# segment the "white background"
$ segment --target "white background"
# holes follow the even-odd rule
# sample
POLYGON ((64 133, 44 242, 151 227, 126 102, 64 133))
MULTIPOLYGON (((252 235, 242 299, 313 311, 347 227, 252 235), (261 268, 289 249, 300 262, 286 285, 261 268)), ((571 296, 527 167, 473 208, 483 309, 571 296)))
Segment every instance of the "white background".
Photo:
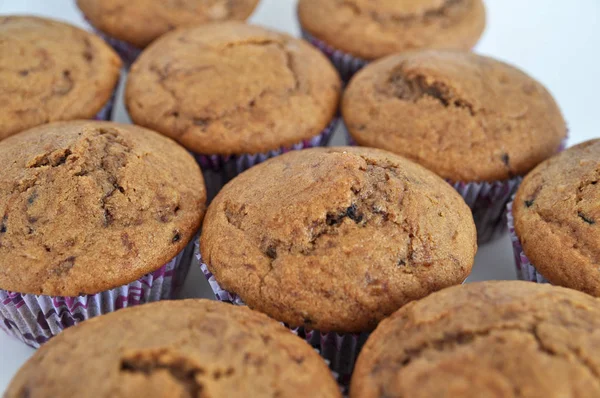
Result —
MULTIPOLYGON (((488 12, 488 27, 476 51, 493 56, 518 66, 546 85, 556 97, 568 122, 570 130, 571 145, 600 135, 597 119, 600 115, 600 79, 598 75, 600 56, 600 0, 555 1, 551 0, 486 0, 488 12)), ((470 281, 486 279, 513 279, 515 275, 513 268, 512 252, 508 236, 500 240, 480 248, 470 281)), ((0 14, 27 13, 49 16, 69 21, 80 26, 85 26, 84 21, 71 0, 0 0, 0 14)), ((262 0, 261 4, 250 21, 294 34, 299 33, 295 15, 295 0, 262 0)), ((20 366, 34 351, 21 343, 6 336, 0 332, 0 394, 4 391, 10 379, 20 366)), ((190 276, 186 285, 186 297, 208 296, 203 278, 195 271, 190 276)), ((120 102, 116 121, 129 121, 120 102)), ((340 137, 336 137, 336 143, 341 143, 340 137)))

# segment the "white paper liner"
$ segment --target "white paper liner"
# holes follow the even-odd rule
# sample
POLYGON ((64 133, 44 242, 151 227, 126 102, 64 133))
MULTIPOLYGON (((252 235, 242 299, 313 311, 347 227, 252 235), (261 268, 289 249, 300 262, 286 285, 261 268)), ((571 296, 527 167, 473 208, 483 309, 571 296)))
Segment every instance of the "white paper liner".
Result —
POLYGON ((514 202, 510 202, 507 206, 507 223, 510 235, 514 253, 515 263, 517 275, 520 280, 541 283, 549 283, 537 270, 524 253, 520 240, 517 235, 514 226, 514 219, 512 210, 514 202))
POLYGON ((334 48, 323 41, 316 38, 304 29, 302 29, 301 32, 303 38, 317 48, 328 57, 339 73, 343 81, 347 83, 351 79, 353 75, 369 63, 369 61, 353 56, 340 50, 334 48))
MULTIPOLYGON (((291 328, 289 329, 303 339, 319 352, 329 365, 331 370, 335 373, 339 384, 345 389, 349 386, 350 378, 357 358, 360 351, 368 338, 369 333, 361 333, 343 334, 331 332, 327 333, 316 331, 307 331, 302 327, 297 328, 291 328)), ((195 249, 195 254, 196 260, 199 264, 214 293, 217 300, 237 305, 245 305, 241 298, 235 294, 222 289, 212 273, 208 269, 207 265, 203 263, 199 248, 198 242, 196 242, 195 249)))
POLYGON ((189 245, 172 260, 157 270, 129 284, 96 294, 76 297, 66 297, 23 294, 0 290, 0 322, 1 328, 11 335, 31 346, 37 348, 65 329, 88 319, 124 308, 175 297, 182 286, 190 267, 193 253, 193 246, 189 245))

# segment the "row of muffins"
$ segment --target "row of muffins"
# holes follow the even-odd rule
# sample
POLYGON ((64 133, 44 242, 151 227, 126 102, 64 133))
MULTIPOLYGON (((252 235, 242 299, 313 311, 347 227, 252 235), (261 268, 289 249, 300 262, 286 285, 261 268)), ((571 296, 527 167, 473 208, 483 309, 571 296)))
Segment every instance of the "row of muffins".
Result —
MULTIPOLYGON (((473 215, 457 192, 439 176, 401 156, 373 148, 313 148, 287 153, 253 167, 229 182, 210 205, 203 226, 198 253, 206 276, 219 299, 239 305, 246 304, 287 325, 330 360, 342 383, 349 381, 356 358, 369 333, 397 310, 438 290, 462 283, 471 271, 477 246, 473 215)), ((206 197, 200 170, 187 151, 166 137, 139 127, 105 122, 81 121, 49 124, 13 136, 0 143, 0 156, 9 166, 2 176, 3 195, 0 199, 4 211, 0 233, 0 257, 3 268, 0 296, 3 328, 32 346, 39 346, 63 330, 87 319, 135 305, 174 297, 190 266, 189 250, 204 214, 206 197)), ((525 251, 551 282, 597 295, 596 270, 593 263, 597 201, 598 140, 575 147, 543 163, 526 178, 513 207, 525 251), (568 185, 556 170, 571 178, 568 185), (565 195, 561 200, 552 200, 553 195, 565 195), (576 207, 564 205, 572 200, 576 207)))
MULTIPOLYGON (((595 330, 600 324, 600 306, 597 298, 569 289, 514 281, 510 282, 483 282, 447 289, 405 306, 379 325, 362 350, 351 383, 349 397, 356 398, 415 396, 420 397, 530 397, 597 396, 600 392, 597 373, 598 336, 595 330)), ((83 397, 135 396, 162 397, 206 397, 229 396, 278 397, 308 396, 338 398, 342 395, 326 365, 310 347, 273 320, 255 311, 204 300, 188 300, 156 303, 127 309, 85 322, 64 332, 39 350, 16 374, 5 393, 6 398, 29 396, 44 397, 76 396, 83 397)))
MULTIPOLYGON (((385 154, 381 155, 387 160, 376 159, 374 162, 372 158, 376 157, 373 153, 369 152, 369 154, 364 155, 367 159, 357 156, 366 162, 365 170, 371 170, 366 174, 370 177, 365 179, 368 181, 358 181, 357 185, 359 188, 352 186, 350 190, 355 197, 350 199, 350 202, 347 197, 340 198, 334 195, 335 206, 330 213, 329 210, 324 218, 324 223, 320 223, 320 217, 318 223, 313 227, 315 230, 310 232, 311 234, 305 243, 300 238, 300 244, 296 245, 288 240, 284 237, 288 237, 287 232, 292 236, 296 236, 299 232, 301 237, 301 231, 284 229, 282 232, 278 232, 276 227, 271 228, 275 235, 280 234, 285 238, 283 239, 276 236, 267 238, 265 242, 261 242, 257 245, 259 250, 264 250, 271 264, 275 263, 281 254, 281 250, 285 255, 301 257, 310 254, 310 250, 316 249, 318 253, 321 248, 331 249, 336 247, 337 242, 329 236, 333 232, 334 236, 338 228, 344 231, 351 231, 350 234, 355 233, 357 236, 348 242, 343 242, 341 250, 342 253, 347 253, 350 248, 358 248, 361 241, 366 236, 360 236, 360 232, 351 229, 353 224, 348 222, 352 222, 359 226, 366 226, 367 222, 370 222, 374 220, 377 222, 381 221, 383 223, 400 221, 405 215, 399 214, 392 209, 392 215, 388 214, 390 204, 385 200, 385 194, 396 194, 400 191, 397 188, 404 186, 401 184, 396 184, 396 187, 392 186, 383 189, 383 198, 373 197, 372 193, 374 192, 378 193, 378 189, 381 189, 381 184, 388 180, 386 179, 394 174, 393 170, 399 168, 412 170, 409 174, 413 173, 417 174, 418 173, 410 168, 412 167, 403 161, 395 160, 400 163, 401 167, 396 164, 394 166, 394 157, 390 154, 385 154), (370 173, 379 168, 382 168, 388 171, 383 174, 383 180, 380 179, 381 175, 377 175, 378 171, 376 171, 376 175, 371 177, 370 173), (316 241, 312 242, 311 241, 316 235, 319 240, 322 236, 325 242, 316 241), (374 214, 371 214, 365 211, 365 209, 372 210, 374 214), (354 203, 351 199, 355 199, 360 203, 354 203), (343 207, 346 202, 349 203, 347 207, 343 207), (326 246, 319 247, 322 242, 326 246), (366 191, 361 195, 362 188, 366 191), (333 246, 327 248, 328 244, 333 246), (358 190, 358 193, 353 191, 358 190), (309 253, 305 253, 306 250, 309 253)), ((457 88, 451 87, 446 91, 444 91, 445 86, 436 81, 428 87, 427 82, 430 78, 426 76, 422 78, 417 75, 417 79, 413 80, 403 81, 396 76, 389 81, 393 80, 392 89, 399 91, 398 97, 402 98, 407 96, 412 99, 419 100, 419 98, 413 98, 413 96, 418 97, 420 91, 424 94, 421 99, 429 100, 431 96, 433 99, 438 100, 444 105, 450 104, 459 108, 468 108, 474 106, 469 103, 465 104, 463 98, 458 99, 454 102, 455 91, 449 91, 452 89, 456 90, 457 88)), ((233 202, 237 206, 241 206, 238 208, 234 208, 234 226, 239 222, 240 229, 245 230, 248 225, 250 228, 251 240, 255 240, 255 237, 260 237, 261 239, 265 236, 261 236, 261 230, 265 225, 276 226, 284 220, 287 219, 283 216, 279 215, 276 218, 277 211, 273 211, 271 217, 265 221, 260 219, 260 215, 253 214, 250 218, 250 220, 243 221, 246 215, 245 209, 241 209, 245 203, 233 202), (249 222, 250 224, 245 224, 245 222, 249 222), (236 221, 235 217, 239 218, 236 221)), ((217 274, 221 273, 218 279, 223 281, 225 287, 226 286, 237 294, 241 293, 242 296, 248 296, 248 298, 245 297, 244 300, 250 301, 254 300, 257 301, 257 299, 250 296, 248 292, 246 292, 238 286, 235 285, 235 279, 241 279, 243 283, 246 277, 256 279, 256 275, 260 274, 265 269, 259 268, 252 271, 253 262, 250 266, 246 274, 229 277, 225 274, 227 270, 218 270, 216 265, 212 265, 210 259, 206 261, 210 264, 210 268, 217 274)), ((55 167, 64 165, 72 154, 62 150, 56 151, 51 151, 48 153, 44 153, 49 156, 40 155, 41 161, 35 160, 31 163, 38 166, 33 168, 43 167, 41 168, 50 167, 55 167)), ((417 260, 414 262, 419 264, 417 265, 423 265, 419 262, 424 260, 423 264, 428 264, 431 268, 432 264, 434 266, 439 259, 435 258, 435 255, 437 251, 437 247, 432 250, 425 245, 417 250, 417 260)), ((108 202, 110 203, 112 197, 116 194, 119 199, 121 197, 117 194, 123 194, 122 190, 127 192, 125 187, 116 182, 111 182, 113 178, 111 176, 109 171, 108 184, 105 185, 108 189, 104 191, 102 196, 107 195, 108 202), (112 189, 110 186, 112 183, 112 189)), ((364 274, 365 282, 367 279, 374 283, 367 283, 367 285, 372 286, 373 290, 381 294, 386 292, 387 286, 385 286, 385 280, 383 281, 376 279, 372 279, 369 273, 364 274)), ((307 274, 301 275, 303 274, 294 275, 293 271, 282 271, 282 273, 274 276, 281 279, 283 277, 290 279, 282 279, 285 281, 284 285, 295 286, 287 282, 292 281, 298 280, 303 281, 307 274)), ((301 313, 302 311, 306 312, 304 308, 300 307, 301 314, 291 314, 296 317, 294 321, 298 325, 297 321, 301 315, 302 325, 311 326, 315 327, 315 322, 311 317, 312 315, 308 313, 304 314, 301 313)), ((311 304, 315 304, 319 307, 328 306, 329 302, 322 303, 318 303, 310 296, 312 292, 309 291, 300 293, 304 296, 305 306, 311 310, 311 304)), ((106 168, 106 162, 110 162, 107 164, 112 164, 116 161, 117 168, 123 167, 122 164, 127 155, 119 155, 117 161, 111 157, 107 159, 103 159, 98 167, 102 169, 106 168)), ((104 223, 111 225, 114 220, 114 216, 112 212, 113 206, 109 204, 107 208, 105 206, 102 217, 104 223)), ((184 242, 188 241, 187 234, 183 239, 177 228, 171 230, 171 241, 176 243, 180 241, 184 242)), ((178 205, 172 206, 167 203, 166 209, 159 206, 161 210, 156 211, 155 216, 160 214, 159 219, 162 219, 165 213, 169 214, 172 208, 175 213, 179 212, 174 210, 178 208, 178 205)), ((60 263, 59 272, 67 272, 75 265, 75 259, 69 260, 67 260, 60 263)), ((313 178, 317 178, 315 182, 320 182, 327 181, 328 177, 326 173, 324 176, 319 176, 315 177, 310 175, 298 176, 298 178, 302 183, 313 178)), ((260 189, 264 189, 268 192, 277 191, 277 187, 267 186, 259 186, 252 197, 259 200, 260 194, 260 189)), ((469 229, 469 223, 468 218, 464 214, 459 212, 459 217, 461 220, 457 222, 457 225, 463 225, 462 229, 469 229)), ((113 150, 114 150, 112 141, 114 137, 112 138, 107 138, 106 137, 121 135, 113 130, 111 134, 99 133, 100 136, 106 136, 105 138, 111 142, 109 151, 111 155, 114 155, 113 150)), ((290 166, 286 164, 282 166, 285 170, 286 167, 297 167, 298 170, 308 167, 309 163, 308 159, 302 160, 298 160, 298 165, 290 166)), ((281 44, 276 41, 273 43, 268 42, 273 38, 265 38, 266 43, 262 42, 262 37, 258 41, 252 44, 257 46, 268 45, 275 47, 281 44)), ((267 293, 271 297, 279 295, 281 293, 274 288, 277 283, 270 286, 266 285, 267 293)), ((154 204, 162 202, 163 195, 161 194, 154 197, 150 198, 148 203, 154 204)), ((457 272, 456 275, 452 275, 456 280, 453 279, 451 284, 459 283, 458 279, 466 277, 467 272, 463 275, 463 273, 457 272)), ((332 161, 333 165, 337 165, 341 167, 345 170, 350 167, 352 162, 339 162, 342 164, 337 164, 337 161, 332 161)), ((117 297, 125 297, 132 302, 136 302, 136 292, 129 296, 129 292, 126 296, 121 295, 117 297)), ((333 153, 341 153, 345 155, 351 154, 356 150, 348 149, 339 151, 333 150, 333 153)), ((433 188, 432 186, 426 187, 424 192, 437 190, 438 189, 443 189, 434 184, 433 188)), ((400 258, 400 254, 397 260, 397 264, 401 267, 404 260, 404 265, 408 265, 406 259, 400 258)), ((316 185, 310 185, 304 187, 307 193, 316 188, 316 185)), ((411 186, 414 181, 407 181, 403 189, 406 188, 410 191, 411 190, 411 186)), ((218 230, 224 229, 227 225, 217 226, 213 229, 217 230, 216 234, 224 232, 218 230)), ((444 200, 450 200, 451 194, 444 188, 442 196, 450 195, 444 200)), ((401 174, 399 178, 396 178, 399 176, 393 176, 393 180, 397 179, 401 181, 404 178, 410 179, 405 175, 401 174)), ((153 71, 149 67, 150 71, 148 74, 157 73, 160 80, 164 77, 161 73, 153 71)), ((413 298, 417 298, 417 294, 414 294, 408 289, 405 293, 413 298)), ((194 83, 192 78, 189 82, 184 79, 180 86, 184 87, 191 82, 194 83)), ((199 117, 199 120, 193 122, 202 126, 206 121, 199 117)), ((435 284, 439 282, 435 280, 431 281, 430 278, 426 278, 427 284, 435 284)), ((160 245, 155 245, 156 251, 164 251, 164 247, 160 245)), ((258 203, 251 203, 251 207, 255 207, 259 205, 266 206, 258 200, 258 203)), ((118 239, 111 240, 111 246, 119 245, 118 239)), ((435 221, 425 220, 424 225, 432 224, 435 227, 435 221)), ((98 127, 91 125, 85 128, 88 130, 94 130, 97 128, 103 130, 98 127)), ((280 173, 275 179, 280 178, 282 179, 290 177, 280 173)), ((219 245, 217 245, 217 249, 222 249, 220 238, 215 239, 219 245)), ((73 300, 69 305, 73 307, 77 307, 77 300, 73 300)), ((121 236, 121 245, 127 249, 126 238, 124 242, 121 236)), ((7 222, 3 224, 3 229, 7 229, 9 225, 14 225, 11 223, 7 222)), ((434 201, 440 199, 435 196, 440 193, 434 192, 433 199, 435 200, 431 203, 438 203, 434 201)), ((237 241, 232 241, 225 245, 225 247, 237 244, 237 241)), ((121 129, 114 126, 105 126, 105 128, 110 130, 116 128, 117 130, 121 129)), ((264 307, 271 306, 276 306, 276 303, 266 303, 264 307)), ((313 259, 309 259, 306 263, 308 265, 313 265, 313 259)), ((324 279, 331 278, 331 274, 325 274, 322 279, 324 279)), ((362 304, 369 301, 360 301, 362 297, 357 297, 357 301, 362 304)), ((520 115, 513 115, 518 121, 519 117, 523 118, 524 115, 518 114, 520 115)), ((321 322, 324 322, 318 314, 314 317, 321 322)), ((183 156, 178 152, 173 152, 172 156, 183 156)), ((373 324, 373 320, 362 320, 360 321, 373 324)), ((174 69, 176 77, 177 73, 186 72, 184 71, 174 69)), ((179 42, 185 42, 186 38, 179 37, 179 42)), ((408 191, 407 198, 410 202, 411 192, 408 191)), ((32 223, 30 219, 28 218, 26 223, 35 224, 37 220, 32 223)), ((217 86, 220 83, 216 83, 217 88, 215 88, 216 92, 222 88, 217 86)), ((407 248, 407 250, 413 250, 412 243, 407 248)), ((221 257, 227 259, 227 253, 223 253, 221 257)), ((261 265, 263 265, 259 258, 255 263, 261 265)), ((225 209, 225 213, 227 216, 227 203, 224 204, 225 209)), ((414 212, 418 212, 422 210, 417 206, 414 212)), ((420 236, 417 236, 417 241, 424 241, 420 236)), ((220 51, 221 49, 217 44, 215 51, 220 51)), ((167 92, 172 87, 166 84, 167 92)), ((61 312, 60 317, 65 317, 65 312, 61 312)), ((159 182, 156 186, 163 186, 163 182, 159 182)), ((524 93, 531 90, 529 89, 523 88, 524 93)), ((320 160, 310 159, 317 163, 322 161, 320 160)), ((172 176, 165 176, 165 179, 174 178, 172 176)), ((295 223, 305 221, 303 220, 294 220, 295 223)), ((27 229, 32 227, 24 222, 23 225, 27 225, 27 229)), ((441 272, 436 277, 445 276, 441 272)), ((201 194, 198 194, 200 202, 202 201, 201 194)), ((323 164, 329 164, 328 161, 323 160, 323 164)), ((131 224, 126 224, 128 228, 136 223, 131 224)), ((487 110, 483 109, 481 113, 485 114, 487 110)), ((286 187, 280 188, 278 189, 286 191, 286 187)), ((75 224, 74 222, 70 222, 66 225, 71 225, 75 224)), ((160 275, 156 275, 156 280, 160 279, 160 275)), ((226 68, 226 66, 219 65, 219 68, 226 68)), ((165 65, 167 72, 170 72, 169 68, 165 65)), ((209 159, 214 160, 215 156, 211 156, 209 159)), ((74 160, 73 159, 69 161, 77 161, 77 155, 74 160)), ((33 201, 34 203, 37 199, 37 195, 32 196, 36 196, 33 201)), ((398 238, 398 236, 393 236, 392 240, 398 238)), ((434 290, 444 286, 438 286, 433 289, 434 290)), ((115 304, 115 308, 120 308, 118 304, 115 304)), ((48 309, 44 313, 44 317, 47 315, 48 309)), ((115 210, 120 208, 115 204, 115 210)), ((169 273, 167 269, 164 273, 165 275, 169 273)), ((376 309, 374 317, 378 316, 376 309)), ((73 322, 72 320, 67 320, 66 323, 73 322)), ((186 51, 179 48, 179 51, 184 52, 186 51)), ((299 192, 296 192, 299 196, 303 191, 299 192)), ((324 294, 328 294, 325 288, 324 290, 324 294)), ((288 313, 294 311, 289 311, 289 308, 286 308, 288 313)), ((284 159, 280 159, 279 162, 284 162, 284 159)), ((410 228, 410 223, 407 223, 407 227, 410 228)), ((409 151, 413 153, 419 153, 416 151, 409 151)), ((360 162, 359 158, 353 160, 360 162)), ((349 295, 351 298, 354 294, 350 293, 349 295)), ((490 66, 482 67, 483 70, 490 66)), ((229 41, 225 46, 225 47, 229 46, 229 41)), ((173 59, 179 59, 179 57, 173 57, 173 59)), ((362 166, 358 166, 358 170, 360 170, 362 166)), ((215 211, 218 216, 219 211, 215 210, 215 211)), ((145 283, 141 281, 141 285, 145 285, 145 283)), ((421 289, 428 293, 427 289, 421 289)), ((294 299, 288 300, 293 303, 294 299)), ((185 98, 191 94, 187 93, 185 98)), ((287 314, 285 320, 294 318, 287 318, 287 314)), ((15 151, 15 153, 19 153, 21 151, 15 151)), ((299 180, 294 179, 295 183, 299 180)), ((468 266, 469 270, 472 263, 468 266)), ((207 45, 204 42, 202 46, 207 45)), ((157 106, 162 106, 162 104, 158 104, 157 106)), ((352 176, 352 178, 357 178, 356 176, 352 176)), ((420 183, 420 182, 417 177, 417 182, 420 183)), ((357 276, 363 277, 363 274, 357 276)), ((366 70, 364 74, 368 74, 366 70)), ((535 94, 535 86, 533 91, 535 94)), ((160 99, 160 103, 164 99, 160 99)), ((81 127, 77 127, 77 129, 81 129, 81 127)), ((137 156, 141 156, 138 152, 137 156)), ((303 185, 299 185, 301 189, 303 185)), ((136 189, 135 185, 132 189, 136 189)), ((421 195, 421 191, 417 191, 421 195)), ((222 194, 226 197, 226 193, 222 194)), ((302 216, 294 216, 298 218, 302 216)), ((425 243, 429 242, 425 239, 425 243)), ((135 243, 132 247, 136 247, 135 243)), ((238 257, 233 257, 231 258, 235 259, 238 257)), ((371 257, 367 257, 370 261, 371 257)), ((441 56, 436 54, 436 57, 441 56)), ((307 158, 310 155, 306 154, 307 158)), ((404 285, 401 280, 401 285, 404 285)), ((517 147, 515 143, 515 150, 517 147)), ((52 180, 54 176, 49 179, 52 180)), ((243 188, 237 187, 241 190, 243 188)), ((127 213, 129 209, 124 212, 127 213)), ((51 251, 53 249, 49 246, 51 251)), ((3 220, 8 222, 8 217, 7 220, 3 220)), ((78 293, 84 292, 83 290, 78 293)), ((334 318, 331 322, 335 321, 334 318)), ((436 62, 442 63, 442 62, 437 61, 436 62)), ((418 75, 421 72, 417 72, 418 75)), ((501 81, 503 79, 499 77, 501 81)), ((252 85, 251 88, 255 88, 252 85)), ((176 94, 174 98, 177 98, 176 94)), ((354 112, 350 112, 351 115, 354 112)), ((211 123, 211 120, 207 121, 211 123)), ((504 156, 500 157, 504 159, 504 156)), ((258 171, 254 172, 258 174, 258 171)), ((119 214, 118 210, 116 214, 119 214)), ((425 213, 429 214, 431 213, 427 212, 425 213)), ((31 218, 35 220, 35 217, 31 218)), ((230 222, 229 218, 227 222, 230 222)), ((429 240, 430 243, 433 240, 429 240)), ((45 247, 44 250, 48 250, 45 247)), ((206 249, 210 251, 212 249, 206 249)), ((308 268, 309 271, 312 268, 308 268)), ((245 27, 241 29, 246 29, 245 27)), ((510 155, 508 155, 510 160, 510 155)), ((192 170, 191 168, 187 170, 192 170)), ((385 257, 385 255, 380 257, 385 257)), ((335 291, 333 295, 335 296, 335 291)), ((295 163, 296 161, 291 162, 295 163)), ((238 85, 234 87, 240 86, 238 85)), ((450 123, 452 123, 451 119, 450 123)), ((77 321, 77 319, 73 320, 77 321)))
MULTIPOLYGON (((133 65, 127 82, 125 103, 133 121, 175 139, 193 153, 205 171, 211 199, 227 180, 259 162, 290 150, 327 145, 336 126, 341 83, 333 68, 320 53, 305 42, 274 31, 241 23, 230 22, 180 29, 166 34, 150 44, 133 65)), ((391 56, 370 65, 352 80, 343 96, 341 110, 352 141, 362 145, 384 149, 409 157, 445 178, 459 191, 474 212, 480 243, 486 243, 503 231, 505 208, 524 175, 563 147, 567 133, 566 124, 555 101, 543 86, 516 68, 489 58, 465 52, 425 51, 391 56)), ((21 116, 33 110, 19 101, 3 115, 9 127, 16 121, 19 126, 7 129, 2 135, 7 136, 39 122, 88 117, 96 111, 54 114, 54 110, 75 109, 71 105, 81 89, 73 90, 97 82, 78 81, 77 70, 92 65, 102 65, 102 58, 91 54, 108 52, 107 47, 93 51, 87 45, 90 34, 78 32, 86 50, 69 53, 69 36, 60 34, 61 30, 76 31, 41 19, 8 17, 4 28, 8 43, 14 42, 14 51, 23 44, 13 26, 29 30, 28 35, 51 37, 64 36, 55 57, 72 61, 73 65, 49 69, 11 71, 10 78, 27 99, 32 97, 30 86, 42 78, 49 82, 51 95, 42 91, 36 101, 47 104, 33 109, 45 117, 35 122, 21 116)), ((112 58, 95 77, 98 81, 104 74, 103 93, 116 82, 116 69, 112 58)), ((31 43, 25 57, 39 60, 40 47, 31 43)), ((97 89, 86 94, 98 105, 103 97, 97 89)))

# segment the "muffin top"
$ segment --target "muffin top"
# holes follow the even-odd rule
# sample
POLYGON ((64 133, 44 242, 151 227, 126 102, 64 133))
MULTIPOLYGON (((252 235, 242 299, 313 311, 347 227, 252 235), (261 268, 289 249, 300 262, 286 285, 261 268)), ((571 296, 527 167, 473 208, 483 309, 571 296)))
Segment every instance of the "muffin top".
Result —
POLYGON ((542 161, 556 153, 567 133, 565 122, 555 101, 542 85, 518 69, 496 60, 471 53, 443 51, 426 51, 392 56, 371 64, 355 76, 344 96, 342 108, 344 119, 353 138, 361 145, 382 148, 409 157, 445 178, 455 181, 487 181, 502 180, 525 174, 542 161))
POLYGON ((206 196, 201 172, 191 155, 176 143, 154 132, 138 127, 107 122, 78 121, 47 124, 10 137, 0 143, 0 162, 3 166, 0 175, 0 289, 22 293, 64 296, 93 294, 131 282, 159 268, 176 256, 191 239, 199 227, 204 213, 206 196))
POLYGON ((99 30, 113 37, 131 44, 136 47, 143 48, 160 36, 178 27, 231 20, 245 20, 250 16, 260 0, 112 0, 77 0, 77 5, 91 24, 99 30))
POLYGON ((178 30, 166 35, 151 45, 138 59, 131 69, 126 92, 126 104, 133 120, 138 124, 152 128, 177 140, 189 149, 197 153, 226 155, 263 152, 294 144, 320 134, 329 124, 337 111, 341 85, 339 77, 333 67, 321 53, 304 41, 256 26, 231 22, 178 30))
POLYGON ((435 49, 446 49, 469 50, 476 44, 485 28, 485 10, 482 0, 299 0, 298 9, 301 26, 312 35, 337 49, 366 60, 372 60, 403 51, 428 48, 435 49))
POLYGON ((533 170, 524 180, 517 193, 513 206, 515 228, 527 257, 540 273, 551 283, 583 291, 596 296, 600 296, 600 232, 598 228, 600 221, 600 186, 597 185, 600 180, 600 140, 592 140, 576 146, 546 161, 533 170))
POLYGON ((4 398, 23 397, 189 397, 297 397, 299 391, 306 397, 341 398, 340 392, 326 364, 310 346, 281 325, 266 316, 248 309, 206 300, 160 301, 159 302, 125 309, 92 319, 67 330, 46 344, 20 369, 7 390, 4 398))
POLYGON ((401 397, 496 397, 500 398, 519 397, 583 397, 600 396, 600 333, 600 304, 597 299, 575 291, 553 286, 515 281, 485 282, 449 288, 406 306, 382 322, 369 339, 361 352, 355 368, 350 391, 350 398, 401 397))
POLYGON ((117 54, 98 37, 76 27, 52 20, 29 16, 0 16, 0 140, 23 130, 52 121, 92 118, 101 110, 110 99, 119 78, 121 62, 117 54))
POLYGON ((290 325, 325 331, 354 332, 371 330, 384 318, 406 303, 445 287, 463 282, 470 272, 476 250, 476 233, 471 211, 453 188, 431 172, 401 157, 380 150, 364 148, 319 148, 293 152, 274 158, 243 173, 227 185, 208 208, 201 239, 201 252, 205 263, 223 288, 238 295, 246 304, 290 325))

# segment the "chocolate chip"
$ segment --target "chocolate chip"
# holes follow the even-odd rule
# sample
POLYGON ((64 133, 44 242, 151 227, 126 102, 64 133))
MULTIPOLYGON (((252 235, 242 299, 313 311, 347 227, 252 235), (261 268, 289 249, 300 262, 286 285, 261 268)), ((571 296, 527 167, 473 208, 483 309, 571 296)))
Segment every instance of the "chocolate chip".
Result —
POLYGON ((179 232, 180 231, 174 231, 174 235, 172 239, 172 243, 176 243, 180 241, 181 240, 181 236, 179 232))
POLYGON ((109 209, 104 209, 104 226, 107 227, 113 222, 114 218, 109 209))
POLYGON ((28 200, 28 204, 33 204, 37 198, 38 196, 37 192, 34 191, 29 197, 28 200))
POLYGON ((266 255, 273 260, 277 258, 277 254, 276 247, 274 246, 268 246, 266 250, 266 255))
POLYGON ((407 263, 406 262, 404 259, 402 259, 398 261, 398 266, 406 266, 407 263))
POLYGON ((527 200, 524 202, 526 207, 529 208, 534 204, 534 200, 533 199, 531 200, 527 200))
POLYGON ((197 126, 204 128, 205 127, 210 123, 210 119, 206 118, 194 118, 193 123, 197 126))
POLYGON ((3 224, 1 224, 0 227, 0 233, 6 233, 7 229, 5 225, 3 224))
POLYGON ((24 76, 22 77, 28 76, 29 72, 28 70, 21 70, 18 72, 20 76, 24 76))
POLYGON ((585 215, 584 213, 580 212, 579 211, 578 215, 582 220, 588 224, 593 225, 595 224, 595 220, 585 215))
POLYGON ((347 217, 354 221, 354 222, 359 223, 363 220, 363 216, 362 215, 357 213, 357 208, 355 204, 352 204, 351 206, 347 208, 346 213, 347 217))
POLYGON ((503 163, 508 167, 510 166, 510 158, 508 154, 504 153, 501 158, 503 163))

